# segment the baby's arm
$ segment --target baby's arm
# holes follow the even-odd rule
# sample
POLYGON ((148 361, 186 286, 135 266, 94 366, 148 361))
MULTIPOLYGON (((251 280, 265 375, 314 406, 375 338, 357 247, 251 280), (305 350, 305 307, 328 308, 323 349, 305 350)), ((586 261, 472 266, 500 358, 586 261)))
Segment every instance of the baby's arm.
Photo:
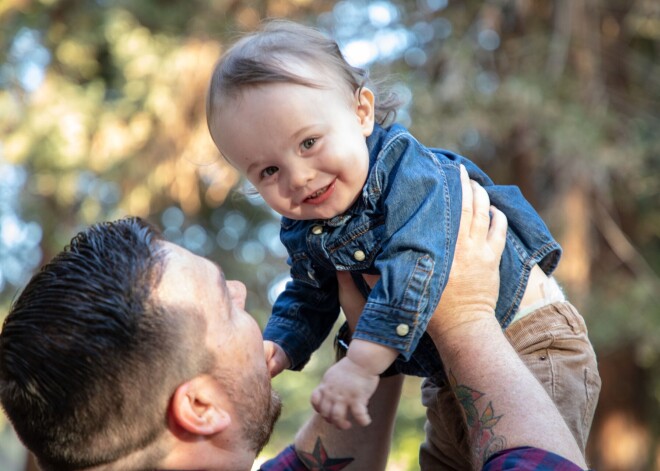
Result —
POLYGON ((349 410, 356 422, 362 426, 368 426, 371 421, 367 408, 369 400, 376 389, 379 381, 379 375, 389 367, 396 358, 398 354, 396 350, 382 345, 363 340, 354 339, 349 346, 346 357, 328 369, 323 378, 321 383, 313 392, 311 401, 314 408, 324 419, 342 429, 347 429, 352 427, 347 414, 349 410))
POLYGON ((296 267, 293 262, 292 280, 287 284, 285 289, 278 297, 263 333, 264 340, 275 344, 265 343, 266 359, 272 377, 276 376, 284 369, 301 370, 307 362, 313 352, 317 350, 331 330, 339 314, 339 304, 336 274, 332 271, 319 269, 314 272, 318 287, 306 283, 294 276, 294 267, 298 272, 305 267, 296 267))

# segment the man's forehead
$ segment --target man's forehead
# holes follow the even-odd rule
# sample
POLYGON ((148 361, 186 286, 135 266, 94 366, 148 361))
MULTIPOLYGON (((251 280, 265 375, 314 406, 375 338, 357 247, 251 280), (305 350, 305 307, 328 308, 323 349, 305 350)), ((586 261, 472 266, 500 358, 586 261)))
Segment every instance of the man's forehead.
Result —
POLYGON ((197 290, 195 289, 203 290, 206 283, 212 283, 214 287, 220 288, 223 295, 226 295, 226 282, 224 273, 220 266, 215 262, 200 256, 194 254, 188 250, 174 243, 164 241, 160 242, 165 253, 165 266, 159 289, 160 294, 164 295, 163 291, 174 290, 180 292, 179 288, 197 290))
POLYGON ((213 266, 221 272, 223 272, 218 264, 210 260, 195 254, 187 249, 177 244, 167 241, 161 241, 159 242, 167 255, 166 257, 169 261, 173 261, 178 264, 196 266, 204 266, 208 264, 213 266))

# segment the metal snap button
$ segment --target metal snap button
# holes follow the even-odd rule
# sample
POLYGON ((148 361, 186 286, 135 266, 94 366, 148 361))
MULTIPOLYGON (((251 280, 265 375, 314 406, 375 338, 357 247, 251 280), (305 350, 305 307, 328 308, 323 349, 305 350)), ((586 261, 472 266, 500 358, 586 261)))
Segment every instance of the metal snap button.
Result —
POLYGON ((356 250, 353 255, 355 260, 360 262, 365 260, 366 258, 366 254, 361 250, 356 250))
POLYGON ((410 329, 408 325, 401 323, 403 324, 399 324, 396 328, 396 331, 397 335, 402 337, 406 336, 409 332, 410 329))
POLYGON ((316 225, 312 227, 312 232, 313 234, 318 235, 322 234, 323 230, 323 227, 319 225, 316 225))

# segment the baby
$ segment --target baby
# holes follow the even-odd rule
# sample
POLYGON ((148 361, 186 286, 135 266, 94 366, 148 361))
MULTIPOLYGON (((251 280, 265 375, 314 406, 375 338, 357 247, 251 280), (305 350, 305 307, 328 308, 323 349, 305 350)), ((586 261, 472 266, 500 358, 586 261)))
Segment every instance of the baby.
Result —
POLYGON ((541 219, 515 186, 497 186, 474 163, 452 152, 424 147, 403 126, 383 124, 396 112, 397 100, 391 95, 378 95, 368 85, 365 71, 347 64, 336 43, 314 29, 281 20, 267 23, 261 31, 244 37, 223 55, 213 73, 207 101, 207 118, 211 134, 222 155, 248 179, 269 206, 281 215, 281 239, 288 251, 292 280, 277 300, 264 333, 269 367, 273 376, 286 368, 300 370, 327 336, 339 315, 336 272, 349 271, 367 299, 344 358, 328 369, 311 398, 315 410, 340 428, 350 428, 350 415, 360 426, 370 424, 367 403, 385 370, 425 377, 423 396, 425 405, 430 409, 427 441, 422 448, 422 465, 434 470, 443 465, 441 456, 457 454, 443 446, 441 420, 462 423, 459 408, 441 399, 449 390, 438 353, 424 330, 445 286, 452 262, 461 209, 460 173, 463 165, 471 178, 486 188, 492 204, 505 213, 510 223, 501 267, 501 285, 496 315, 503 328, 514 329, 517 336, 508 338, 551 394, 581 446, 585 445, 599 389, 595 355, 586 335, 583 319, 567 301, 551 275, 559 261, 561 250, 541 219), (378 281, 370 288, 363 275, 378 275, 378 281))

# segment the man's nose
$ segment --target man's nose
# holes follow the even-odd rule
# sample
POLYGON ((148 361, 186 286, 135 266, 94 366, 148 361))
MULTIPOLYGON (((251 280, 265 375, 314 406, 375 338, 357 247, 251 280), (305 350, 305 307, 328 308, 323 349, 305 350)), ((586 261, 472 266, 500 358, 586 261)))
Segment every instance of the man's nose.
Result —
POLYGON ((247 291, 246 287, 242 282, 235 280, 227 280, 227 285, 229 293, 233 303, 241 309, 245 309, 245 304, 247 291))

